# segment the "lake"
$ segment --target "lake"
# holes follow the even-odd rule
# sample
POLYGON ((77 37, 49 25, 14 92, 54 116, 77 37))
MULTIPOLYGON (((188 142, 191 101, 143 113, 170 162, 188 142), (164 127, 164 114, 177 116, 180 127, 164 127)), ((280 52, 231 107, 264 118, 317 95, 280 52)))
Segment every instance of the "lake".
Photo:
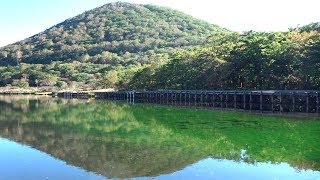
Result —
POLYGON ((183 108, 143 104, 129 104, 117 102, 94 100, 61 99, 48 97, 26 96, 0 96, 0 179, 114 179, 232 179, 320 179, 320 120, 316 118, 285 117, 208 109, 183 108))

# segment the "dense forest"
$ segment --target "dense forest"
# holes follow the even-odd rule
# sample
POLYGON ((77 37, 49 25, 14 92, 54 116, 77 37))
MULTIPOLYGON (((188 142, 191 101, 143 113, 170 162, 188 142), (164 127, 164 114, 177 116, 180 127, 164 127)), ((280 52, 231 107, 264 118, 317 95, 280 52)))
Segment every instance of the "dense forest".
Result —
MULTIPOLYGON (((137 72, 130 83, 130 87, 134 89, 143 89, 147 88, 154 89, 162 88, 169 89, 320 89, 320 31, 311 29, 306 31, 301 29, 310 29, 306 27, 300 29, 293 29, 286 33, 277 32, 246 32, 242 34, 234 33, 215 34, 209 37, 204 45, 198 48, 185 52, 177 52, 170 60, 170 61, 159 68, 151 65, 137 72)), ((307 27, 314 27, 313 23, 307 27)))
POLYGON ((298 28, 290 29, 286 32, 255 32, 251 31, 242 33, 233 32, 221 27, 207 23, 175 10, 151 5, 141 5, 126 3, 111 3, 79 15, 54 26, 43 32, 19 42, 0 48, 0 86, 7 87, 41 87, 48 90, 67 89, 92 89, 107 88, 140 90, 163 89, 318 89, 320 85, 320 23, 314 23, 298 28))

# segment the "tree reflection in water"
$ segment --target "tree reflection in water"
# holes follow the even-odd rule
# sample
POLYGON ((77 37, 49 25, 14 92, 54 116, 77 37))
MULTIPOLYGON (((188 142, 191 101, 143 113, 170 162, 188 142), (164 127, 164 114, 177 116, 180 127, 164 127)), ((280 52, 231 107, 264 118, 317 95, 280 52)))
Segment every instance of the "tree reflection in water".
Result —
POLYGON ((68 163, 108 177, 125 178, 153 176, 175 172, 208 157, 213 157, 217 159, 226 159, 253 164, 263 162, 279 163, 285 162, 298 169, 307 169, 320 170, 320 142, 317 140, 320 134, 320 121, 255 115, 236 112, 223 112, 199 109, 184 109, 146 105, 132 105, 102 101, 69 100, 35 97, 23 98, 0 96, 0 136, 30 146, 47 153, 68 163))

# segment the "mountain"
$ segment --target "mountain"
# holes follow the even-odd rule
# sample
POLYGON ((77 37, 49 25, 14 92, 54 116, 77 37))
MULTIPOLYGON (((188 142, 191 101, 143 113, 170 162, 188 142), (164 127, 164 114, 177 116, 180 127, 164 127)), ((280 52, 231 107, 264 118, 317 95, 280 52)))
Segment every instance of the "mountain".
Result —
POLYGON ((35 35, 22 41, 9 45, 0 49, 0 65, 16 65, 20 63, 37 64, 48 64, 55 61, 73 62, 71 61, 90 62, 100 64, 108 64, 124 66, 149 63, 150 58, 137 58, 142 54, 152 50, 151 54, 166 52, 171 48, 192 46, 201 44, 207 36, 215 32, 224 32, 228 30, 194 18, 181 12, 167 8, 150 5, 142 5, 119 2, 108 4, 86 12, 52 27, 41 33, 35 35))
POLYGON ((289 89, 312 90, 320 88, 320 26, 318 22, 284 32, 258 32, 250 31, 242 33, 232 32, 218 26, 194 18, 181 12, 166 8, 149 5, 141 5, 117 2, 105 5, 74 17, 52 27, 45 31, 24 40, 0 49, 0 88, 0 92, 9 90, 14 88, 39 87, 44 91, 67 90, 86 90, 104 88, 135 90, 174 89, 241 89, 245 90, 272 89, 289 89))

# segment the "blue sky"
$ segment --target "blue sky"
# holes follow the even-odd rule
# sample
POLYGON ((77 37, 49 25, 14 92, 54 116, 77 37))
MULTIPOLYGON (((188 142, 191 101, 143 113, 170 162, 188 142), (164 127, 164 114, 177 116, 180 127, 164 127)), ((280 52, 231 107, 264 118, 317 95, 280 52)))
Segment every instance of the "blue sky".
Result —
MULTIPOLYGON (((149 4, 154 4, 173 8, 192 15, 196 17, 227 28, 236 31, 246 31, 250 30, 261 31, 284 31, 291 27, 296 27, 298 24, 303 25, 312 22, 320 21, 320 15, 319 10, 320 4, 319 0, 236 0, 126 0, 127 2, 149 4)), ((0 47, 26 38, 44 30, 66 19, 74 16, 83 12, 110 2, 114 2, 114 0, 0 0, 0 47)))

